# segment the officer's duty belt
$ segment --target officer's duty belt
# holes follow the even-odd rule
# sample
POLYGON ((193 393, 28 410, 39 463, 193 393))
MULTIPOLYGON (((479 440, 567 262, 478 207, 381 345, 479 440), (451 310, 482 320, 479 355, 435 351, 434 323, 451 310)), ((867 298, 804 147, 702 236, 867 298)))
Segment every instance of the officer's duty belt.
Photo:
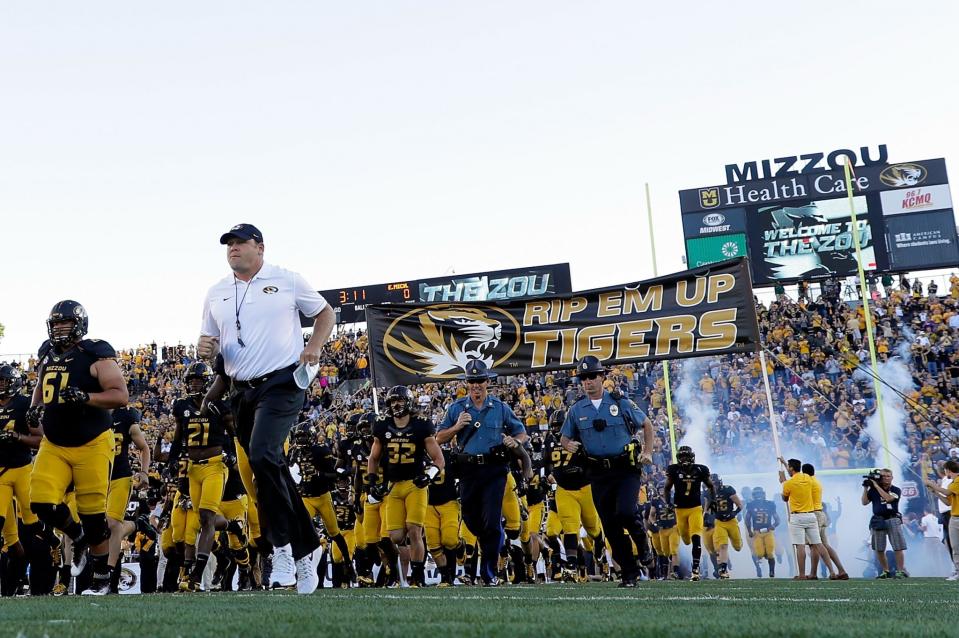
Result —
POLYGON ((628 454, 621 454, 614 457, 587 457, 589 467, 593 470, 608 471, 624 469, 633 469, 634 465, 631 460, 628 454))
POLYGON ((505 460, 501 455, 495 454, 468 454, 462 453, 456 455, 456 461, 463 464, 480 466, 485 465, 505 464, 505 460))

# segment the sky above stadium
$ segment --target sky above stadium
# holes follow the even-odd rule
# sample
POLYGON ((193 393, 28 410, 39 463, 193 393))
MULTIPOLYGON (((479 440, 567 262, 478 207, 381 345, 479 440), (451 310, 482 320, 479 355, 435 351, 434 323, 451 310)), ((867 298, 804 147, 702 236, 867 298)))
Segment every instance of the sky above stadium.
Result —
POLYGON ((643 183, 650 183, 660 274, 684 269, 678 190, 724 182, 727 163, 886 143, 892 162, 943 157, 956 169, 959 57, 955 41, 959 2, 652 3, 624 2, 390 2, 7 2, 0 11, 0 213, 4 268, 0 283, 0 322, 6 326, 0 356, 34 351, 45 337, 45 317, 56 300, 73 297, 90 312, 90 334, 122 347, 195 341, 206 288, 229 272, 218 236, 237 222, 255 223, 265 235, 267 260, 301 272, 317 289, 569 261, 574 288, 599 287, 653 276, 643 183))

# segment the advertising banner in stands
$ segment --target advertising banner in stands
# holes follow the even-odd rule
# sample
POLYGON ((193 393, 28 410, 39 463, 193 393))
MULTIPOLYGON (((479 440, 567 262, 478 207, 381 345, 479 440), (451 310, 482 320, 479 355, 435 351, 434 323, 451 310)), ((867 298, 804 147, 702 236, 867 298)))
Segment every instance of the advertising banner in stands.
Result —
POLYGON ((625 363, 757 351, 758 329, 747 260, 742 258, 650 280, 546 298, 490 303, 384 304, 366 308, 375 385, 383 387, 459 379, 470 360, 481 360, 497 374, 509 375, 569 368, 580 358, 591 354, 607 364, 625 363))

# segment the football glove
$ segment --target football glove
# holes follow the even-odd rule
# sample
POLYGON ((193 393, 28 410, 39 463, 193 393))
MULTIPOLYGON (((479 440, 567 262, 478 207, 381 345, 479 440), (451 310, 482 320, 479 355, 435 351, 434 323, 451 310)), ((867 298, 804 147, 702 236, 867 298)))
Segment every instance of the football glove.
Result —
POLYGON ((68 386, 59 393, 59 398, 65 403, 75 405, 86 404, 89 400, 89 393, 73 386, 68 386))
POLYGON ((388 491, 385 485, 379 484, 381 485, 372 485, 368 487, 367 494, 367 501, 372 504, 376 504, 383 501, 388 491))
POLYGON ((423 474, 416 477, 413 480, 414 485, 419 488, 424 488, 431 484, 440 473, 439 468, 431 464, 425 468, 423 474))
POLYGON ((35 428, 40 427, 44 410, 44 405, 38 405, 29 408, 26 415, 26 419, 29 426, 35 428))
POLYGON ((13 430, 4 430, 0 432, 0 442, 15 441, 19 440, 19 436, 17 432, 13 430))

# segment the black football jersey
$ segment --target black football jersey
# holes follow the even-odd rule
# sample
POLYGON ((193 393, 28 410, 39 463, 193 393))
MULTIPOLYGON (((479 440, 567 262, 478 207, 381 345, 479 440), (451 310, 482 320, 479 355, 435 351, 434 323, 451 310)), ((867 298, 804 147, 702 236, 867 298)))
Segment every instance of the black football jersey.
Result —
POLYGON ((64 352, 57 352, 47 340, 38 352, 38 382, 44 407, 42 422, 45 437, 55 444, 64 447, 78 447, 93 440, 112 427, 110 410, 83 404, 66 404, 59 393, 68 387, 76 387, 89 393, 103 392, 100 383, 90 372, 92 365, 101 359, 115 359, 117 353, 106 341, 89 339, 81 341, 64 352))
POLYGON ((382 446, 380 462, 388 482, 411 480, 422 474, 426 464, 427 454, 425 444, 426 439, 432 436, 434 432, 432 424, 418 417, 412 417, 407 425, 402 428, 397 427, 391 416, 376 422, 373 427, 373 436, 382 446))
POLYGON ((774 516, 776 511, 776 506, 772 501, 766 500, 754 501, 747 502, 745 516, 750 528, 755 531, 764 532, 773 529, 774 516))
POLYGON ((714 511, 718 520, 723 521, 729 521, 734 519, 737 515, 736 506, 732 498, 736 494, 736 490, 732 486, 724 485, 718 489, 715 496, 714 511))
POLYGON ((338 526, 342 532, 354 529, 356 521, 356 512, 354 504, 350 497, 348 489, 342 490, 338 489, 333 491, 332 496, 333 509, 336 517, 338 526))
POLYGON ((129 448, 132 442, 130 431, 131 427, 139 423, 141 417, 137 409, 129 407, 124 407, 112 410, 112 427, 114 435, 114 459, 111 480, 126 478, 132 476, 132 470, 129 459, 129 448))
POLYGON ((331 450, 328 445, 315 444, 307 446, 295 448, 295 454, 294 459, 299 468, 301 480, 298 487, 302 496, 309 497, 316 497, 331 491, 333 487, 333 477, 335 469, 335 460, 331 450))
MULTIPOLYGON (((9 400, 5 406, 0 406, 0 431, 10 431, 29 436, 30 431, 26 419, 26 415, 31 403, 30 399, 23 395, 16 395, 9 400)), ((28 465, 32 459, 31 450, 25 444, 15 440, 0 441, 0 468, 14 469, 28 465)))
MULTIPOLYGON (((228 435, 221 417, 211 413, 200 415, 200 406, 191 398, 185 398, 175 402, 172 409, 173 414, 180 428, 180 434, 182 445, 188 449, 199 449, 217 446, 225 446, 228 435)), ((229 414, 229 409, 225 403, 217 401, 220 414, 229 414)))
POLYGON ((651 501, 651 506, 655 509, 655 513, 654 517, 657 525, 661 530, 668 529, 675 527, 677 523, 675 510, 674 506, 667 502, 665 499, 658 498, 651 501))
POLYGON ((455 477, 452 472, 452 456, 450 450, 442 450, 445 463, 444 469, 429 486, 428 491, 428 501, 429 505, 436 506, 444 504, 457 498, 458 494, 457 486, 455 477))
POLYGON ((550 436, 545 443, 545 462, 547 469, 553 476, 558 486, 568 490, 577 490, 583 488, 589 483, 589 479, 584 469, 578 464, 578 460, 575 455, 565 450, 556 438, 550 436))
POLYGON ((673 502, 676 508, 690 508, 702 505, 702 496, 701 487, 703 483, 709 480, 710 471, 706 466, 698 464, 685 465, 677 464, 667 466, 667 477, 672 481, 674 493, 673 502))

